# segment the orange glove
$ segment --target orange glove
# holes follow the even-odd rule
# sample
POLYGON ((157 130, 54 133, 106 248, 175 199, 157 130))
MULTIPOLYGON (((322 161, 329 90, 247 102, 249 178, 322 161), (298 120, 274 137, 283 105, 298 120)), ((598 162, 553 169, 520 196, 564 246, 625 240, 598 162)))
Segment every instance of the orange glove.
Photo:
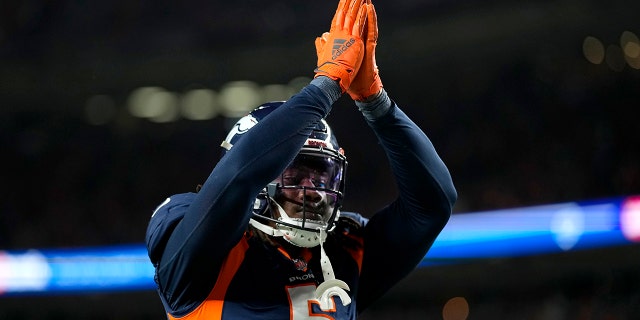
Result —
POLYGON ((363 3, 364 0, 341 0, 332 21, 331 27, 329 32, 325 32, 321 37, 316 38, 315 43, 318 58, 317 67, 314 71, 315 77, 323 75, 340 82, 339 83, 343 93, 347 90, 358 71, 364 55, 364 44, 362 39, 367 10, 363 3))
POLYGON ((369 97, 378 93, 382 90, 383 85, 379 76, 379 72, 375 57, 375 50, 377 43, 378 36, 377 15, 375 11, 374 5, 369 2, 372 0, 367 0, 367 22, 364 37, 365 51, 363 60, 360 68, 356 76, 347 91, 354 101, 362 101, 369 97))

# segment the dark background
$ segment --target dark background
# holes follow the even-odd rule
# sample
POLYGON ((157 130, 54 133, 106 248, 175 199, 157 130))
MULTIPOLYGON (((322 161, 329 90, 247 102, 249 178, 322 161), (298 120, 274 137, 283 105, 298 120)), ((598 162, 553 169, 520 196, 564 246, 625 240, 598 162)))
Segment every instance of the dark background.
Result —
MULTIPOLYGON (((218 146, 231 122, 221 117, 205 121, 182 120, 162 125, 128 116, 125 106, 129 94, 137 87, 155 85, 178 93, 202 87, 216 90, 231 80, 251 80, 260 84, 285 83, 298 76, 312 77, 315 64, 314 38, 328 29, 337 1, 84 1, 0 1, 0 142, 3 159, 0 174, 0 250, 141 243, 151 211, 170 194, 193 190, 208 174, 220 154, 218 146), (112 97, 118 109, 117 121, 98 126, 85 123, 84 108, 88 99, 98 93, 112 97)), ((619 55, 620 36, 625 30, 640 35, 640 1, 530 1, 525 3, 501 1, 376 1, 380 30, 377 58, 383 82, 391 97, 425 130, 448 165, 460 196, 454 212, 458 213, 580 200, 640 193, 640 134, 638 130, 640 70, 629 67, 619 55), (582 46, 586 36, 598 38, 608 49, 605 61, 595 65, 584 58, 582 46)), ((409 319, 440 319, 442 305, 453 296, 465 296, 470 304, 470 319, 629 319, 639 311, 638 245, 629 247, 532 258, 498 259, 418 270, 364 317, 372 319, 400 316, 409 319)), ((395 190, 384 157, 352 102, 345 97, 336 104, 329 118, 350 160, 345 208, 367 215, 393 197, 395 190)), ((119 318, 162 318, 162 308, 154 291, 53 297, 0 298, 0 318, 15 319, 119 318)))

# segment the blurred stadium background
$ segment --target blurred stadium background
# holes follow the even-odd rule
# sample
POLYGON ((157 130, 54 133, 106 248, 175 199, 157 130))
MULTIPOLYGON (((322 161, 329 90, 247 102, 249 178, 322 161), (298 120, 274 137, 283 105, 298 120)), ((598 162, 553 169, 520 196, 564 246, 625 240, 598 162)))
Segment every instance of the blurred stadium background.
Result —
MULTIPOLYGON (((315 64, 314 38, 327 29, 337 1, 121 1, 24 1, 0 1, 0 139, 4 164, 0 170, 0 253, 39 249, 79 248, 141 244, 150 212, 169 194, 192 190, 207 175, 219 156, 218 145, 235 118, 265 100, 285 99, 310 77, 315 64)), ((531 1, 524 3, 504 1, 376 1, 380 26, 378 61, 386 90, 429 135, 453 174, 460 197, 454 213, 459 216, 488 211, 640 195, 640 135, 638 128, 640 97, 640 1, 531 1)), ((640 246, 632 236, 628 242, 588 249, 521 255, 459 259, 421 267, 361 318, 366 319, 634 319, 640 312, 640 246)), ((7 288, 0 282, 0 319, 162 319, 162 306, 153 290, 70 292, 62 294, 2 294, 7 288)), ((395 191, 382 154, 350 100, 339 100, 329 118, 350 160, 346 206, 366 214, 389 200, 395 191), (376 186, 372 192, 361 186, 376 186)), ((637 229, 638 213, 628 222, 637 229)), ((0 276, 6 282, 6 267, 0 276)))

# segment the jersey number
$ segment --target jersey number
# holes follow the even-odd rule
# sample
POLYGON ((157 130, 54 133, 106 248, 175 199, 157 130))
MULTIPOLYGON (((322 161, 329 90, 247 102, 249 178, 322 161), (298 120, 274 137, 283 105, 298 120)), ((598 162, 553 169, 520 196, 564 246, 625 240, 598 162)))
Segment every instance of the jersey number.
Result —
MULTIPOLYGON (((327 319, 334 320, 334 317, 328 315, 323 313, 314 313, 312 307, 315 303, 319 308, 319 303, 313 301, 315 298, 315 291, 316 287, 310 284, 308 285, 304 285, 291 287, 287 287, 287 291, 291 310, 291 320, 316 319, 327 319)), ((331 313, 336 311, 335 301, 332 298, 332 305, 330 310, 322 310, 331 313)))

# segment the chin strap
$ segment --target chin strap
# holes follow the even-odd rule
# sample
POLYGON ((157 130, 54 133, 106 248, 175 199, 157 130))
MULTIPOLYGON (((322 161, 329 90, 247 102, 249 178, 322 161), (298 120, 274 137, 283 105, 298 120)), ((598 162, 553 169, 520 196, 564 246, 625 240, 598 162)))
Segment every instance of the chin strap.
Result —
MULTIPOLYGON (((320 244, 321 258, 320 262, 324 280, 326 280, 316 288, 316 301, 319 302, 321 309, 328 310, 332 308, 333 306, 330 299, 334 296, 339 296, 344 306, 351 304, 351 298, 345 290, 350 290, 349 286, 343 281, 335 278, 334 272, 330 261, 323 247, 323 240, 320 244)), ((322 239, 326 239, 325 230, 319 229, 320 235, 322 239)))
POLYGON ((261 223, 251 218, 249 222, 252 226, 270 236, 279 237, 283 237, 283 232, 280 230, 261 223))
MULTIPOLYGON (((349 305, 352 301, 350 297, 346 291, 350 290, 348 284, 342 280, 336 279, 331 263, 324 249, 323 244, 327 236, 325 229, 318 228, 320 250, 321 254, 320 261, 324 281, 316 288, 314 301, 320 304, 320 308, 324 310, 328 310, 333 308, 332 296, 339 296, 344 306, 349 305)), ((254 219, 250 219, 250 224, 259 230, 270 236, 279 237, 284 237, 286 240, 285 233, 281 230, 264 224, 259 222, 254 219)), ((278 209, 284 211, 278 204, 278 209)))

